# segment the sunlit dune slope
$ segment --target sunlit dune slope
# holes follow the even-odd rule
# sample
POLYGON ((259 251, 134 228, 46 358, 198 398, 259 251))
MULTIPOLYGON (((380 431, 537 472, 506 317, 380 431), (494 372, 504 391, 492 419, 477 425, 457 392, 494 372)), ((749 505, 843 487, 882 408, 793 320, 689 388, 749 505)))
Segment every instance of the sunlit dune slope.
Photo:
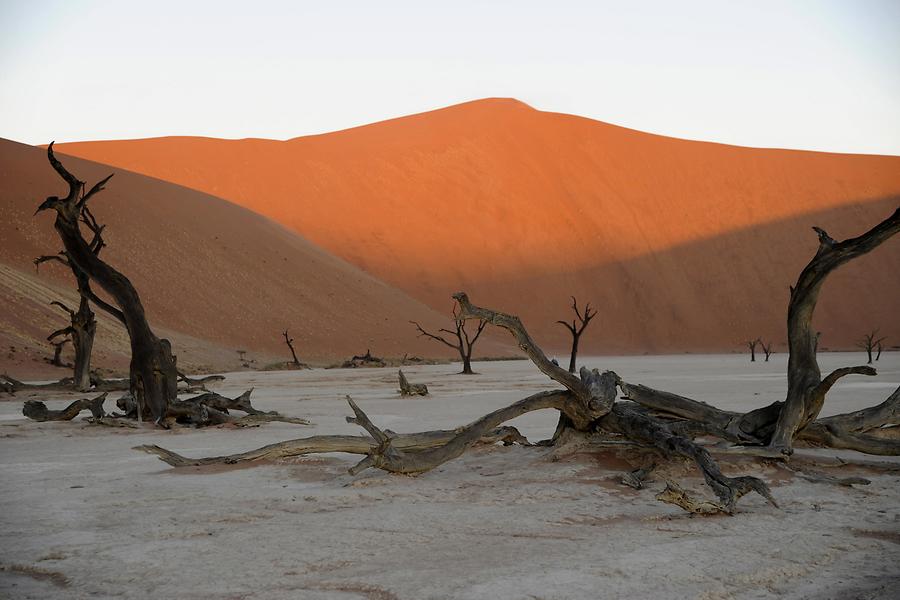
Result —
MULTIPOLYGON (((72 172, 91 183, 116 170, 106 190, 91 201, 95 215, 106 225, 103 258, 130 277, 144 301, 151 322, 161 335, 171 336, 181 365, 222 369, 238 367, 237 349, 244 349, 259 365, 291 357, 281 337, 282 329, 289 328, 302 360, 332 360, 372 349, 373 353, 390 356, 446 354, 446 350, 418 338, 408 320, 416 319, 432 327, 447 326, 448 320, 428 307, 319 248, 267 218, 220 199, 176 185, 72 157, 61 157, 72 172)), ((65 185, 48 164, 44 150, 0 140, 0 215, 4 224, 0 249, 0 292, 5 310, 0 311, 0 362, 5 368, 49 354, 49 346, 42 340, 49 332, 64 325, 64 314, 47 304, 54 298, 73 304, 76 298, 70 272, 54 263, 45 264, 37 275, 31 261, 38 255, 55 253, 61 247, 50 212, 32 216, 36 207, 46 196, 65 193, 65 185)), ((128 353, 127 340, 118 325, 108 322, 97 337, 98 366, 124 366, 128 353)), ((487 340, 484 351, 509 349, 487 340)))
MULTIPOLYGON (((513 99, 488 99, 333 133, 284 141, 177 138, 62 144, 60 151, 115 165, 217 195, 269 216, 324 248, 442 311, 448 294, 463 288, 476 300, 522 314, 550 344, 561 347, 565 331, 553 321, 565 317, 570 292, 598 303, 616 328, 585 340, 587 351, 665 351, 733 348, 745 336, 783 336, 784 293, 816 245, 809 228, 817 214, 840 229, 833 235, 857 235, 887 215, 900 197, 900 158, 745 148, 660 137, 574 116, 537 111, 513 99)), ((834 343, 848 344, 868 326, 895 327, 900 285, 883 267, 897 266, 897 246, 890 245, 878 250, 852 287, 829 286, 834 343), (854 309, 853 293, 869 297, 865 315, 854 309)))

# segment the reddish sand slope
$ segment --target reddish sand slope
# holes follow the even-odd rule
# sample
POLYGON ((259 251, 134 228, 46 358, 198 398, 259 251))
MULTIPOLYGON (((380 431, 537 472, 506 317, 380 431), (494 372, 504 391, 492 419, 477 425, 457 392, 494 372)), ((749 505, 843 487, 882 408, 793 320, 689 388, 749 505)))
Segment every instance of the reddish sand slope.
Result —
MULTIPOLYGON (((371 350, 386 356, 445 355, 444 349, 417 337, 408 319, 417 319, 433 327, 447 326, 448 321, 430 308, 322 250, 270 220, 213 196, 121 170, 92 202, 96 216, 107 225, 104 258, 130 277, 143 298, 152 324, 164 335, 172 337, 181 365, 221 369, 238 367, 236 349, 245 349, 260 365, 290 357, 280 332, 289 327, 302 360, 329 360, 371 350)), ((49 213, 32 216, 37 205, 47 196, 65 192, 64 184, 47 163, 45 150, 2 140, 0 144, 0 218, 3 224, 0 252, 0 370, 23 373, 17 366, 48 354, 48 345, 41 340, 51 331, 64 325, 63 314, 47 305, 56 298, 75 303, 70 272, 54 264, 43 266, 37 275, 31 262, 36 255, 56 253, 60 246, 49 213)), ((127 337, 118 325, 104 319, 98 339, 98 366, 125 367, 128 354, 127 337)), ((62 157, 66 165, 79 177, 93 182, 115 169, 80 159, 62 157)), ((504 351, 489 340, 484 351, 504 351)))
MULTIPOLYGON (((569 293, 602 305, 604 322, 585 341, 587 351, 665 351, 729 349, 749 335, 783 339, 785 291, 816 246, 809 225, 832 227, 834 237, 858 234, 888 214, 900 197, 900 157, 846 155, 735 147, 655 136, 578 117, 538 111, 514 100, 489 99, 334 133, 285 141, 172 138, 63 144, 60 151, 120 166, 220 196, 264 214, 441 311, 453 290, 466 289, 474 300, 519 313, 549 345, 563 347, 565 331, 553 321, 566 315, 569 293)), ((835 345, 848 345, 867 327, 879 326, 899 338, 900 279, 887 273, 898 272, 898 244, 891 242, 826 290, 821 322, 835 345)))

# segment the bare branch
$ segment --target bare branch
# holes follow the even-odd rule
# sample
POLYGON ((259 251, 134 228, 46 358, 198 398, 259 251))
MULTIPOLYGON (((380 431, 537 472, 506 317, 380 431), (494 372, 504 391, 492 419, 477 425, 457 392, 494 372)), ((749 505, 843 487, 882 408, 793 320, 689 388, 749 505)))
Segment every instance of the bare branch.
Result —
POLYGON ((77 205, 78 208, 81 209, 85 207, 88 200, 94 195, 99 192, 103 190, 106 183, 113 177, 114 173, 109 175, 105 178, 94 185, 87 193, 82 196, 77 205))
MULTIPOLYGON (((428 332, 421 327, 418 322, 412 321, 408 321, 415 326, 419 332, 419 337, 427 337, 442 343, 454 349, 459 350, 461 346, 458 344, 454 344, 450 342, 441 336, 434 334, 428 332)), ((448 333, 454 333, 449 331, 442 329, 438 331, 444 331, 448 333)))
POLYGON ((68 203, 77 201, 78 196, 83 188, 84 182, 80 181, 65 168, 56 158, 53 151, 53 146, 55 142, 51 142, 47 148, 48 158, 51 165, 54 169, 69 185, 69 192, 67 197, 61 201, 68 203))

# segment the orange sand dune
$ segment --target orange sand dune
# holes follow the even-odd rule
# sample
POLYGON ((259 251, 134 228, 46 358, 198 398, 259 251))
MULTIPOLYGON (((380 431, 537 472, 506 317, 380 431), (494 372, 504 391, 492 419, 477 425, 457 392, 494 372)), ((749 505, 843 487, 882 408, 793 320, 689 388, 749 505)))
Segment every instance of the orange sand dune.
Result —
MULTIPOLYGON (((562 347, 565 330, 552 322, 566 314, 568 294, 615 304, 608 317, 621 327, 586 341, 588 350, 644 351, 726 349, 758 331, 783 336, 784 293, 816 245, 808 228, 821 212, 822 225, 841 226, 834 236, 858 234, 885 216, 900 197, 900 158, 745 148, 660 137, 574 116, 537 111, 513 99, 488 99, 339 132, 284 141, 175 138, 61 144, 60 151, 115 165, 220 196, 272 218, 324 248, 443 311, 450 292, 466 288, 477 301, 498 304, 533 321, 536 332, 562 347)), ((878 250, 852 290, 834 286, 833 342, 847 344, 868 326, 897 327, 898 282, 884 267, 897 264, 895 244, 878 250), (849 302, 852 293, 867 295, 867 312, 860 316, 849 302)))
MULTIPOLYGON (((211 369, 237 368, 237 349, 246 349, 259 366, 290 357, 280 332, 289 327, 302 360, 332 360, 370 349, 378 355, 445 355, 447 349, 417 338, 408 319, 418 319, 432 327, 446 327, 449 320, 421 303, 322 250, 270 220, 218 198, 161 181, 119 170, 104 192, 91 201, 96 216, 107 225, 104 258, 128 275, 140 292, 151 322, 161 335, 171 336, 181 365, 211 369)), ((49 213, 33 216, 36 206, 47 196, 65 192, 64 184, 50 167, 43 150, 4 140, 0 142, 0 216, 4 224, 0 249, 0 344, 0 370, 27 374, 18 366, 38 366, 33 359, 49 355, 44 336, 65 324, 62 313, 48 305, 51 299, 62 299, 72 306, 76 300, 69 271, 51 262, 36 274, 31 260, 38 255, 55 253, 61 247, 49 213)), ((125 367, 128 354, 127 339, 119 326, 105 319, 97 339, 98 367, 125 367)), ((116 169, 75 158, 61 157, 72 172, 91 183, 116 169)), ((509 348, 487 340, 483 350, 509 353, 509 348)))

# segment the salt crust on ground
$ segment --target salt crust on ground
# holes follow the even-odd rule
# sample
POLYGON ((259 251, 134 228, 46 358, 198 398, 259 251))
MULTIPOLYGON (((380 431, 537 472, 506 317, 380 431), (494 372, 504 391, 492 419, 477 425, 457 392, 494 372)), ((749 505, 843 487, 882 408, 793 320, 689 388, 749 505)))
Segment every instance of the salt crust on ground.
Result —
MULTIPOLYGON (((516 598, 542 599, 647 598, 748 599, 761 598, 900 598, 900 472, 844 468, 834 474, 868 476, 871 486, 848 488, 810 483, 777 468, 753 462, 726 467, 765 478, 782 508, 774 509, 757 496, 744 497, 734 517, 694 518, 653 498, 665 483, 657 476, 640 492, 619 485, 616 478, 630 466, 621 455, 577 456, 552 463, 545 448, 481 447, 421 477, 409 478, 370 470, 355 478, 345 472, 356 459, 346 455, 312 456, 256 466, 172 469, 155 458, 129 449, 137 444, 157 444, 192 457, 244 451, 268 443, 315 434, 360 432, 343 421, 349 410, 342 395, 350 393, 378 425, 401 432, 454 427, 533 392, 555 387, 527 361, 476 363, 480 377, 457 376, 458 364, 406 368, 410 381, 428 383, 431 397, 400 399, 394 369, 232 373, 218 390, 231 395, 255 385, 254 404, 313 420, 314 428, 276 424, 241 430, 136 431, 91 427, 83 423, 33 423, 21 417, 21 399, 0 403, 0 595, 13 598, 355 599, 386 600, 516 598)), ((596 358, 586 363, 615 370, 626 379, 683 394, 730 409, 758 407, 783 397, 786 356, 750 365, 745 355, 596 358)), ((900 353, 883 355, 877 378, 846 378, 830 393, 824 415, 880 403, 900 382, 900 353)), ((542 410, 511 422, 533 441, 552 435, 556 415, 542 410)), ((665 471, 688 488, 709 495, 693 468, 675 464, 665 471)), ((823 370, 860 361, 860 354, 822 354, 823 370)), ((853 453, 806 450, 805 454, 861 458, 853 453)), ((46 396, 52 409, 65 404, 66 396, 46 396)), ((900 461, 869 456, 879 463, 900 461)))

